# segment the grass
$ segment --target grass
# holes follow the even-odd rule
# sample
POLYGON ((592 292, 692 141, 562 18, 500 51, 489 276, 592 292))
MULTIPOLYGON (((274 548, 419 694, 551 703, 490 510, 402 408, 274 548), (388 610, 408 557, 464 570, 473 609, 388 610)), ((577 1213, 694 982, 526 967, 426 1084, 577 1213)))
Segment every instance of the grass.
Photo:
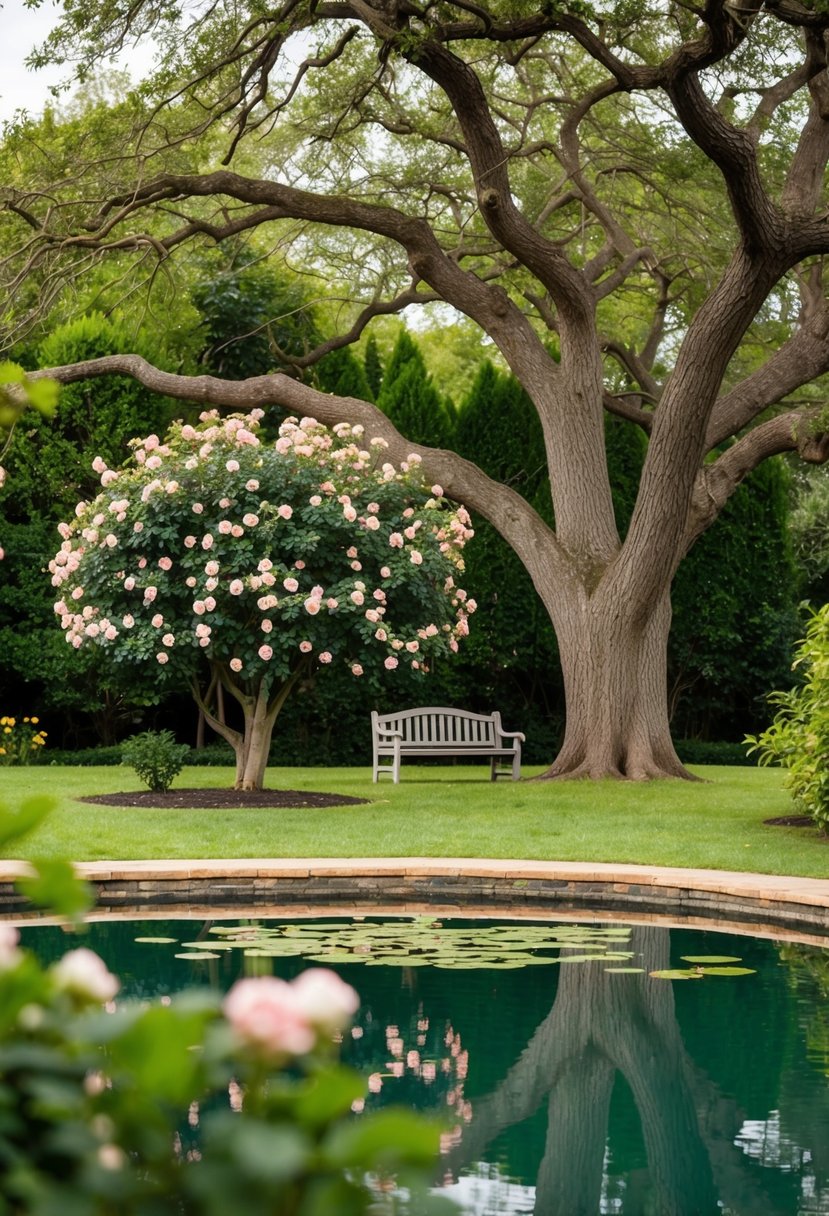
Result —
MULTIPOLYGON (((377 856, 442 856, 619 862, 829 877, 829 841, 812 829, 766 826, 764 819, 793 813, 781 770, 743 767, 699 767, 694 770, 706 783, 666 781, 643 784, 613 782, 515 783, 505 780, 490 784, 487 767, 405 767, 401 783, 373 785, 366 768, 288 768, 268 770, 269 787, 334 792, 369 799, 368 805, 311 810, 137 810, 81 803, 80 796, 136 789, 139 783, 130 768, 34 767, 2 770, 0 798, 14 809, 29 795, 49 794, 56 808, 41 827, 7 855, 18 857, 60 855, 79 860, 114 859, 377 856)), ((231 786, 232 769, 186 768, 174 784, 188 787, 231 786)))

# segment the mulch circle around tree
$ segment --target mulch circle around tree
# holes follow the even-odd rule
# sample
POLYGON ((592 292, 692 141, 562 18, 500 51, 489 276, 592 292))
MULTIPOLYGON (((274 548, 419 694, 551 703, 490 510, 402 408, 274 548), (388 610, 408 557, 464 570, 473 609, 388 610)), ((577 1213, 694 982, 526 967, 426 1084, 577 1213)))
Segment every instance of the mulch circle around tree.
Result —
POLYGON ((763 821, 765 825, 777 826, 800 827, 812 827, 816 826, 812 816, 790 815, 770 818, 763 821))
POLYGON ((218 809, 249 808, 322 808, 338 806, 367 804, 368 800, 344 795, 307 791, 265 789, 248 791, 223 788, 181 788, 158 793, 148 790, 82 797, 79 801, 110 806, 141 808, 199 808, 218 809))

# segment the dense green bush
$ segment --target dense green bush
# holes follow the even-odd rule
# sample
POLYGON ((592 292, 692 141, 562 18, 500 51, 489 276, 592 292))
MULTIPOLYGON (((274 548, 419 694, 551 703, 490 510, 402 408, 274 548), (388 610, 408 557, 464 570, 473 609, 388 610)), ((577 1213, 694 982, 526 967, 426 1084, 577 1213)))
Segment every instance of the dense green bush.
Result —
POLYGON ((133 767, 139 778, 154 792, 166 792, 183 767, 190 750, 186 745, 177 744, 172 731, 146 731, 130 738, 121 745, 122 762, 133 767))
POLYGON ((761 764, 778 763, 787 770, 785 784, 804 813, 809 814, 824 833, 829 831, 829 603, 811 616, 805 637, 796 650, 795 666, 802 678, 802 683, 792 690, 773 693, 769 700, 780 707, 771 725, 758 736, 749 736, 747 740, 759 754, 761 764))

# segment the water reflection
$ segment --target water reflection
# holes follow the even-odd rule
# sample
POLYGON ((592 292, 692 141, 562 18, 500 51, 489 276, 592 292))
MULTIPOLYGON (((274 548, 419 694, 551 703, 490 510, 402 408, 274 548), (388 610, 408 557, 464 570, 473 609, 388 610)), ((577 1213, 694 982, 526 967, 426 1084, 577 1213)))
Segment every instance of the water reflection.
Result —
MULTIPOLYGON (((546 1107, 546 1136, 536 1178, 534 1207, 537 1216, 588 1216, 611 1211, 630 1216, 700 1216, 724 1212, 742 1216, 791 1216, 796 1213, 829 1211, 825 1170, 815 1170, 814 1148, 805 1149, 781 1134, 779 1111, 765 1121, 748 1122, 737 1100, 692 1059, 683 1040, 672 983, 652 979, 647 972, 670 966, 670 931, 663 928, 634 928, 631 943, 645 970, 638 974, 610 974, 599 963, 561 968, 552 1007, 499 1085, 473 1102, 473 1115, 446 1159, 453 1179, 484 1158, 496 1138, 546 1107), (632 1095, 644 1144, 646 1168, 619 1174, 612 1169, 611 1100, 620 1076, 632 1095)), ((826 1128, 826 1086, 819 1078, 822 1133, 826 1128)), ((751 1038, 752 1024, 733 1025, 734 1035, 751 1038)), ((698 993, 702 983, 723 985, 724 980, 687 981, 698 993)), ((811 1141, 822 1158, 826 1140, 811 1141)))

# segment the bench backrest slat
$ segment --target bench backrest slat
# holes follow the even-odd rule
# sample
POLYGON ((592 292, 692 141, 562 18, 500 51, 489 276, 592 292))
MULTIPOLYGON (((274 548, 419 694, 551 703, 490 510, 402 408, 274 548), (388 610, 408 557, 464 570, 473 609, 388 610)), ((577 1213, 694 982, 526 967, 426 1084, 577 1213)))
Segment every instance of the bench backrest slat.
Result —
POLYGON ((409 744, 447 746, 456 745, 482 746, 497 746, 495 715, 481 715, 459 710, 432 707, 419 710, 406 711, 388 715, 377 715, 377 724, 381 729, 400 732, 403 743, 409 744))

